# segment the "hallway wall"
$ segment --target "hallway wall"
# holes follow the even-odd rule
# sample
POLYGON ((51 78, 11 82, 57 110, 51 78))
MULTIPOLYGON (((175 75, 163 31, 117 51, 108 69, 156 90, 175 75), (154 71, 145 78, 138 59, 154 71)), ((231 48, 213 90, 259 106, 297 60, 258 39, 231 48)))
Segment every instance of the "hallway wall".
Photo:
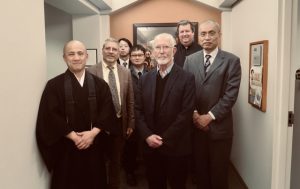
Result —
POLYGON ((221 23, 221 11, 198 2, 182 0, 162 1, 158 0, 147 1, 139 2, 124 9, 113 13, 110 16, 110 24, 111 36, 117 38, 125 37, 132 41, 133 39, 133 24, 136 23, 176 23, 181 20, 186 19, 195 22, 199 23, 204 20, 211 19, 221 23))
POLYGON ((62 56, 63 56, 62 52, 64 44, 69 40, 73 39, 72 30, 73 32, 72 25, 72 15, 66 13, 50 5, 45 3, 45 23, 46 41, 47 63, 47 78, 50 79, 65 71, 67 67, 64 61, 62 56))
POLYGON ((232 52, 241 58, 242 70, 242 78, 239 97, 234 109, 235 120, 234 127, 235 132, 231 160, 250 189, 271 189, 272 167, 273 131, 275 124, 275 103, 277 99, 275 95, 276 75, 276 68, 278 65, 277 57, 278 33, 278 8, 277 1, 271 0, 259 1, 261 0, 254 0, 250 1, 241 1, 232 11, 230 15, 231 23, 231 44, 232 52), (249 62, 249 43, 263 40, 269 40, 268 68, 267 89, 267 108, 266 112, 262 112, 251 106, 248 102, 249 62))
POLYGON ((46 60, 45 37, 44 14, 44 0, 27 0, 25 1, 13 0, 1 2, 0 21, 1 25, 0 38, 1 65, 0 74, 0 124, 1 128, 0 147, 1 151, 0 162, 0 189, 45 189, 47 185, 47 172, 41 164, 40 156, 37 150, 35 135, 35 127, 36 119, 40 97, 46 81, 46 60))

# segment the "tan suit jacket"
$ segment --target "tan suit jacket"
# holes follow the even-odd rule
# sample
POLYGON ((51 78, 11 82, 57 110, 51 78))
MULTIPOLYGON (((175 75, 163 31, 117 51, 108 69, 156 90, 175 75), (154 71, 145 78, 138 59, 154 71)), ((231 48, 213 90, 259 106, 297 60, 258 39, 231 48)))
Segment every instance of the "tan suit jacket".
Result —
MULTIPOLYGON (((119 80, 120 86, 121 105, 122 117, 122 125, 123 135, 125 138, 126 134, 127 128, 132 128, 133 130, 135 126, 134 109, 134 96, 132 82, 131 74, 129 69, 127 69, 120 65, 116 63, 119 80)), ((99 63, 87 69, 87 70, 98 77, 103 79, 103 75, 102 62, 99 63)))

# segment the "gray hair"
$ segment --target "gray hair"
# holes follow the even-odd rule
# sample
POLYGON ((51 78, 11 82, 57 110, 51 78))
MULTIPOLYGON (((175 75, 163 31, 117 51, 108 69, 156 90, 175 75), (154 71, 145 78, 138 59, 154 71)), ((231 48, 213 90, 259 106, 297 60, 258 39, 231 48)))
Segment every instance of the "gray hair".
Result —
POLYGON ((119 47, 119 43, 117 39, 111 37, 109 38, 108 38, 104 41, 102 49, 103 47, 103 50, 108 42, 112 42, 117 44, 119 47))
POLYGON ((162 33, 160 34, 159 34, 155 36, 152 44, 153 48, 155 48, 156 42, 158 39, 163 38, 167 39, 169 41, 170 45, 170 46, 174 47, 176 44, 176 42, 174 38, 171 34, 167 33, 162 33))

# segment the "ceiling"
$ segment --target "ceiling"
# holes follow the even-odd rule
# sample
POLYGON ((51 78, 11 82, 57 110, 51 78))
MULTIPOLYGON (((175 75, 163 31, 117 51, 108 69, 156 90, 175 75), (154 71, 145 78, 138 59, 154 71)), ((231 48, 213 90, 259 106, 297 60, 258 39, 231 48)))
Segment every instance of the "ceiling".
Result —
MULTIPOLYGON (((111 0, 110 2, 110 6, 108 0, 44 0, 45 2, 46 3, 64 11, 72 15, 78 14, 85 15, 104 14, 108 14, 112 12, 127 6, 131 4, 143 1, 144 0, 111 0)), ((210 6, 214 6, 219 9, 224 10, 230 10, 234 5, 243 0, 194 0, 205 4, 206 4, 210 6)))

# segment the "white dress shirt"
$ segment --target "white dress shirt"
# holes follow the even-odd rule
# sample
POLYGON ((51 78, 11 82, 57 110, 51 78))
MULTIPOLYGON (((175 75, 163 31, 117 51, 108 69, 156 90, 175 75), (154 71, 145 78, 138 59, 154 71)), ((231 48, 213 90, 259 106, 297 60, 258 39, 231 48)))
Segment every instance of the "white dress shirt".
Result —
MULTIPOLYGON (((118 73, 117 67, 117 63, 116 62, 113 66, 112 64, 114 74, 115 76, 117 88, 119 100, 119 104, 121 105, 120 87, 120 83, 118 73)), ((103 78, 108 84, 109 79, 108 81, 108 77, 110 70, 108 67, 108 66, 103 60, 102 62, 103 78)))

